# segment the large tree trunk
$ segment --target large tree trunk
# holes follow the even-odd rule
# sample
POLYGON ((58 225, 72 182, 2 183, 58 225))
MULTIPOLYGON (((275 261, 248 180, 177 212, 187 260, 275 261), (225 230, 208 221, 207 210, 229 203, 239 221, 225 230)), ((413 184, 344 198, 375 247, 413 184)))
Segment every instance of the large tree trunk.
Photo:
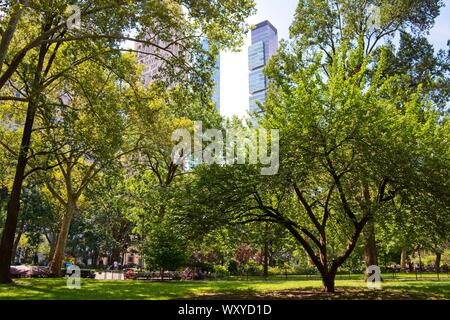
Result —
POLYGON ((50 271, 52 275, 58 277, 62 276, 62 270, 61 270, 64 257, 64 253, 69 232, 71 222, 76 210, 76 204, 75 200, 71 199, 69 195, 69 198, 68 202, 66 206, 66 212, 63 219, 57 241, 53 258, 50 265, 50 271))
POLYGON ((113 264, 116 260, 116 262, 121 263, 122 260, 121 255, 120 248, 115 247, 112 249, 112 253, 111 258, 113 264))
POLYGON ((24 179, 25 169, 27 165, 27 158, 31 140, 31 136, 37 105, 33 99, 28 105, 27 115, 25 123, 16 168, 14 180, 7 209, 7 214, 5 224, 2 235, 0 247, 0 283, 11 283, 10 267, 18 218, 20 207, 20 197, 24 179))
POLYGON ((365 259, 366 267, 368 267, 372 265, 378 265, 376 248, 375 235, 375 228, 373 220, 370 220, 365 227, 363 231, 365 243, 364 250, 364 255, 365 259))
POLYGON ((56 245, 56 241, 52 240, 54 241, 49 242, 50 248, 49 255, 48 257, 50 263, 52 258, 53 258, 55 251, 56 245))
POLYGON ((264 245, 264 250, 263 269, 263 273, 264 277, 268 277, 269 258, 269 247, 268 242, 266 239, 264 245))
POLYGON ((335 292, 335 279, 336 273, 328 272, 320 274, 322 275, 322 280, 323 290, 324 292, 333 293, 335 292))
POLYGON ((417 251, 418 252, 419 264, 419 270, 422 271, 422 263, 421 254, 420 249, 421 251, 420 246, 417 251))
POLYGON ((438 272, 440 272, 440 268, 441 260, 442 253, 440 252, 436 252, 435 266, 435 270, 438 272))
POLYGON ((91 266, 93 266, 95 268, 99 267, 98 266, 98 264, 99 254, 97 250, 96 250, 92 253, 91 257, 92 261, 91 266))
POLYGON ((20 207, 20 196, 25 175, 25 171, 28 160, 28 155, 36 112, 38 104, 38 95, 41 91, 41 79, 44 66, 45 58, 48 48, 46 44, 40 45, 39 57, 33 81, 32 87, 31 98, 28 104, 27 112, 20 148, 18 154, 18 159, 13 184, 7 209, 7 215, 0 245, 0 284, 11 282, 10 268, 11 258, 20 207))
POLYGON ((264 241, 263 256, 264 254, 263 263, 263 275, 264 277, 268 277, 269 258, 269 250, 268 231, 268 225, 266 222, 264 232, 264 241))
POLYGON ((401 253, 400 267, 402 271, 404 271, 406 270, 407 256, 407 247, 403 247, 401 253))
POLYGON ((23 233, 22 227, 21 229, 18 233, 14 241, 12 253, 12 256, 11 263, 14 264, 17 253, 18 246, 20 242, 21 237, 23 233))

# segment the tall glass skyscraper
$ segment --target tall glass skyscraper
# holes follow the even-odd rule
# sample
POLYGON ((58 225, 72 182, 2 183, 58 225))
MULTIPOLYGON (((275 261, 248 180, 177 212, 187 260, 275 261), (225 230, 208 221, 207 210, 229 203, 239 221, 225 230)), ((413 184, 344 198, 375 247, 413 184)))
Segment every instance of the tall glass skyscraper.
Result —
POLYGON ((252 44, 249 48, 248 54, 249 60, 249 80, 250 106, 249 110, 251 113, 261 111, 256 102, 264 103, 267 95, 267 90, 268 86, 267 79, 263 74, 263 70, 270 58, 278 49, 278 34, 277 29, 267 20, 256 25, 256 29, 252 30, 251 38, 252 44))

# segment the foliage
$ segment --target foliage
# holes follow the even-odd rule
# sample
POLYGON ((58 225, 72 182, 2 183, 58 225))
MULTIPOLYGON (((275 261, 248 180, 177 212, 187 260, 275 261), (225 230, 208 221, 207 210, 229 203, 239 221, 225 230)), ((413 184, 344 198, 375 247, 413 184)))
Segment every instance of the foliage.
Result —
MULTIPOLYGON (((406 194, 422 194, 429 190, 426 176, 427 166, 419 166, 416 158, 445 168, 444 156, 447 152, 443 143, 448 135, 448 125, 441 126, 439 112, 417 93, 402 92, 400 84, 403 77, 385 77, 383 72, 386 65, 381 62, 369 82, 366 77, 371 71, 369 61, 362 56, 362 47, 351 49, 344 44, 333 58, 334 64, 324 73, 319 53, 313 61, 304 60, 294 49, 284 46, 271 62, 266 72, 273 82, 260 124, 267 128, 280 128, 281 159, 279 175, 271 177, 260 176, 256 166, 211 166, 198 168, 199 179, 186 187, 185 196, 192 204, 184 204, 191 223, 213 229, 234 220, 245 223, 257 221, 275 223, 285 227, 305 250, 326 281, 329 277, 333 278, 339 268, 348 258, 356 246, 361 232, 369 219, 376 215, 396 198, 406 194)), ((445 176, 437 174, 437 178, 444 183, 445 176)))
POLYGON ((227 267, 222 265, 214 265, 213 268, 213 272, 214 276, 218 278, 222 278, 229 275, 229 272, 227 267))
POLYGON ((8 241, 2 239, 0 281, 5 282, 9 263, 4 250, 16 238, 29 259, 37 251, 51 254, 59 271, 58 262, 66 253, 85 260, 104 257, 117 262, 128 249, 138 249, 150 269, 175 270, 185 266, 214 272, 218 276, 260 275, 269 267, 269 274, 280 276, 289 273, 321 274, 324 289, 333 291, 336 274, 363 271, 366 240, 359 235, 374 226, 380 263, 397 263, 401 253, 427 252, 424 261, 432 261, 432 254, 443 253, 442 264, 448 260, 450 191, 448 175, 450 164, 448 104, 449 94, 449 51, 435 52, 425 37, 439 13, 444 1, 358 1, 299 0, 289 40, 284 42, 265 70, 270 89, 262 114, 254 122, 266 129, 280 129, 280 169, 276 176, 260 176, 260 165, 182 165, 172 162, 172 131, 183 128, 192 131, 193 121, 203 121, 203 128, 249 128, 238 119, 227 120, 224 125, 211 100, 211 72, 219 50, 238 48, 248 27, 243 22, 253 12, 254 0, 223 0, 219 6, 208 0, 190 1, 44 1, 9 1, 0 7, 0 169, 0 230, 7 229, 8 241), (150 47, 159 49, 154 57, 164 61, 158 81, 145 87, 141 83, 141 67, 136 62, 136 54, 150 47), (67 30, 65 10, 69 2, 81 5, 83 29, 67 30), (20 205, 6 210, 7 199, 18 199, 20 205), (177 55, 160 45, 170 42, 177 47, 177 55), (137 42, 133 49, 124 49, 124 40, 137 42), (209 51, 201 46, 204 37, 209 41, 209 51), (3 228, 7 214, 10 222, 3 228), (18 213, 18 226, 13 224, 18 213))
POLYGON ((227 266, 227 270, 229 274, 234 275, 238 275, 239 273, 239 263, 235 260, 232 259, 228 261, 227 266))
POLYGON ((188 255, 187 254, 184 240, 176 231, 168 226, 161 226, 159 229, 153 230, 149 239, 143 243, 141 251, 144 257, 145 263, 150 269, 175 271, 186 264, 188 255))
POLYGON ((165 63, 165 71, 160 78, 168 87, 177 84, 204 97, 211 94, 211 75, 217 53, 222 49, 235 47, 241 43, 246 26, 243 20, 253 12, 254 2, 249 0, 226 1, 220 6, 214 6, 208 1, 103 1, 95 3, 62 0, 54 1, 8 1, 0 7, 0 27, 2 39, 0 45, 0 99, 2 106, 0 113, 2 121, 7 120, 8 126, 3 125, 0 134, 1 144, 16 161, 13 185, 0 247, 0 283, 10 282, 9 265, 20 204, 19 199, 24 179, 37 171, 54 170, 47 174, 47 187, 52 194, 66 209, 56 247, 52 267, 55 274, 60 273, 60 265, 72 217, 85 188, 98 172, 121 149, 123 121, 126 116, 125 108, 123 87, 136 94, 140 92, 136 85, 137 80, 136 65, 130 55, 122 52, 141 52, 143 45, 155 49, 154 55, 165 63), (81 28, 70 28, 68 5, 76 5, 80 10, 81 28), (3 127, 9 127, 8 133, 18 138, 4 143, 3 127), (136 49, 123 49, 123 41, 136 41, 136 49), (200 42, 203 37, 208 38, 210 50, 204 50, 200 42), (42 149, 35 151, 30 141, 37 141, 42 149), (164 47, 160 46, 163 42, 172 44, 164 47), (33 138, 35 131, 39 132, 39 136, 33 138), (16 130, 23 124, 23 131, 16 130), (26 172, 28 164, 33 167, 26 172), (78 105, 83 110, 75 110, 78 105), (175 55, 174 47, 178 48, 175 55))

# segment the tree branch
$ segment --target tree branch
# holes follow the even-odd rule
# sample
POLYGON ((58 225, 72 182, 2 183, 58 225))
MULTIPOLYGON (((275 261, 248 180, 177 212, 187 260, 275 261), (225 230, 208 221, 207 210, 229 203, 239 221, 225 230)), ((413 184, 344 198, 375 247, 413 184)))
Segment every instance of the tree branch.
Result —
POLYGON ((317 218, 315 216, 310 205, 308 203, 306 199, 303 195, 303 193, 298 187, 296 183, 293 183, 293 186, 298 199, 305 209, 309 217, 318 231, 321 233, 323 232, 323 229, 317 218))

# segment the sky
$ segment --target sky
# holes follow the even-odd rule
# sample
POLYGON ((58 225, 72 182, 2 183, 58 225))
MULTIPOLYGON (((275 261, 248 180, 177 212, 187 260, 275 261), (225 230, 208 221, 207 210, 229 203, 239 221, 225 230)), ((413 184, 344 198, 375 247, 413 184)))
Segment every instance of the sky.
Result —
MULTIPOLYGON (((247 50, 251 41, 249 33, 246 42, 239 53, 221 52, 221 73, 220 77, 221 85, 221 114, 226 117, 230 117, 234 115, 241 117, 245 116, 249 107, 248 78, 248 63, 247 50)), ((289 27, 293 20, 298 0, 256 0, 257 8, 257 13, 246 21, 250 24, 255 24, 268 19, 278 30, 278 34, 279 40, 289 38, 289 27)), ((445 49, 447 44, 447 40, 450 39, 450 0, 445 0, 446 7, 441 10, 441 14, 436 21, 435 26, 430 33, 429 38, 435 49, 445 49)))

